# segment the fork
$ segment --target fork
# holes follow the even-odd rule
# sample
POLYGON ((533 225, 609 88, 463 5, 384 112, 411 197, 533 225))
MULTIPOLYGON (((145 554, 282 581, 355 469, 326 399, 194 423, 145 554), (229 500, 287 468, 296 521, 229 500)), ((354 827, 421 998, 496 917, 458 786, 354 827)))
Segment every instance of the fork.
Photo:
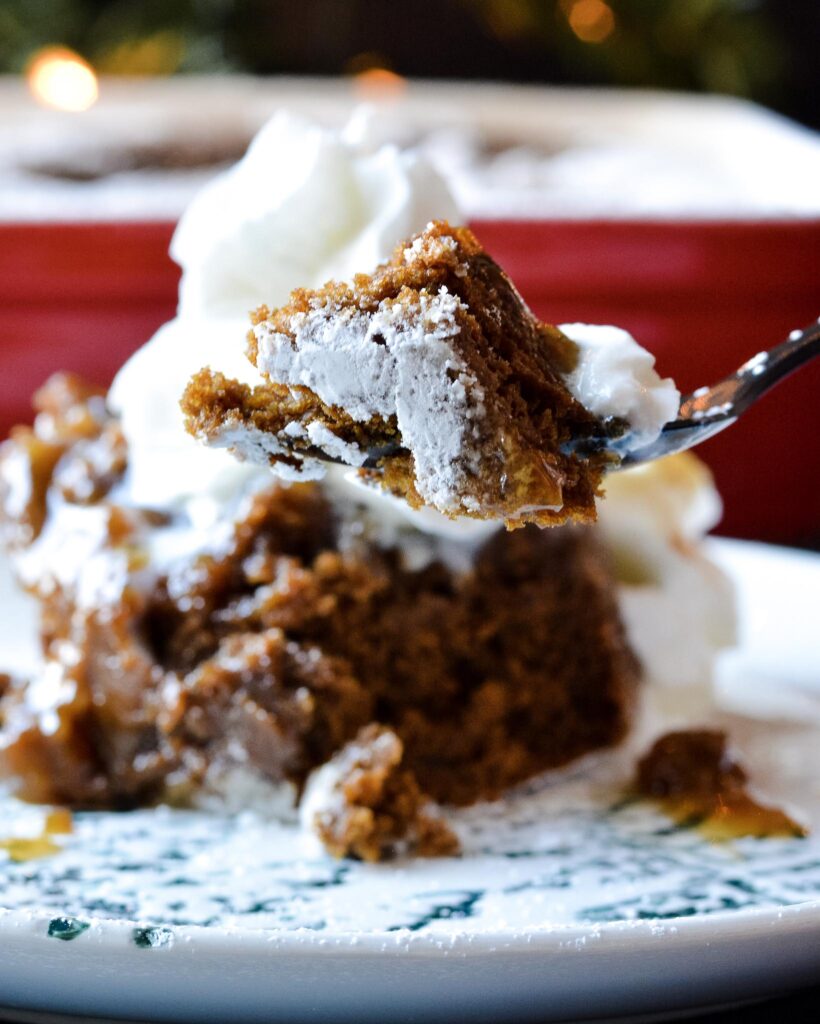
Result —
MULTIPOLYGON (((786 376, 820 354, 820 318, 804 329, 792 331, 786 340, 769 351, 761 351, 748 360, 735 372, 712 386, 701 387, 682 398, 677 418, 665 424, 659 436, 651 443, 636 447, 634 439, 622 421, 603 422, 608 431, 602 435, 587 435, 566 441, 561 447, 563 454, 575 454, 583 458, 609 451, 616 457, 608 469, 612 471, 647 462, 692 448, 730 426, 756 401, 786 376)), ((369 449, 362 468, 378 470, 382 459, 391 457, 402 449, 397 443, 369 449)), ((314 456, 328 462, 342 462, 324 452, 317 451, 314 456)))
POLYGON ((629 431, 616 438, 608 437, 579 439, 564 446, 564 451, 585 455, 608 450, 619 457, 620 463, 612 468, 632 466, 692 448, 730 426, 757 400, 790 373, 820 354, 820 319, 801 330, 792 331, 786 340, 769 351, 761 351, 749 359, 735 372, 712 386, 701 387, 682 398, 677 418, 667 423, 656 440, 640 447, 631 447, 629 431))

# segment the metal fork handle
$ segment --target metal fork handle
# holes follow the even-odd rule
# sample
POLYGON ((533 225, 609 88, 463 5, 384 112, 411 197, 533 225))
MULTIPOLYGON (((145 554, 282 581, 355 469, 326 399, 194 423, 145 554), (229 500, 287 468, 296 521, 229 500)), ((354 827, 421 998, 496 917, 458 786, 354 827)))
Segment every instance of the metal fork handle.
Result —
POLYGON ((736 418, 748 409, 750 405, 785 377, 805 363, 820 354, 820 321, 815 321, 804 329, 792 331, 787 340, 770 350, 760 352, 748 360, 737 371, 711 387, 699 388, 682 400, 678 420, 692 420, 725 416, 736 418))
POLYGON ((767 352, 761 352, 750 359, 734 373, 711 387, 702 387, 682 399, 677 419, 666 424, 657 440, 637 449, 630 448, 628 434, 614 450, 621 456, 621 467, 635 465, 689 449, 731 426, 746 409, 782 379, 820 353, 820 322, 816 321, 804 329, 793 331, 786 341, 767 352))

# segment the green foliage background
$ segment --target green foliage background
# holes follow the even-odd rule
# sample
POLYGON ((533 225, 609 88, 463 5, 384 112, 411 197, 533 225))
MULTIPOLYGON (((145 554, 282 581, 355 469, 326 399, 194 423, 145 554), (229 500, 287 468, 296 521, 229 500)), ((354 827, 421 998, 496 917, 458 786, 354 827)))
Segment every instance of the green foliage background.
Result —
POLYGON ((740 94, 812 119, 816 102, 806 95, 816 61, 807 56, 811 72, 801 65, 800 44, 807 32, 820 31, 819 1, 809 0, 608 0, 615 16, 616 30, 601 44, 582 43, 573 33, 566 18, 572 0, 297 0, 2 0, 0 7, 0 71, 20 72, 36 49, 49 44, 65 44, 81 52, 98 70, 114 74, 149 75, 232 70, 260 73, 339 74, 368 62, 385 65, 408 75, 646 86, 740 94))

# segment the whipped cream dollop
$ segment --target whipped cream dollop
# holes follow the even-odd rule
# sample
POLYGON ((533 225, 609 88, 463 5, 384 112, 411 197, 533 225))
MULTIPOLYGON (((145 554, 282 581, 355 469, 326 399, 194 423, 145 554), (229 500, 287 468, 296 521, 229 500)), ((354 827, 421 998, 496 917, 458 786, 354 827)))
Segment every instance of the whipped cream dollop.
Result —
POLYGON ((459 218, 459 212, 442 178, 415 152, 386 145, 374 151, 351 133, 338 134, 280 111, 256 135, 243 159, 197 194, 183 216, 171 243, 171 254, 184 270, 180 290, 179 316, 207 314, 247 316, 248 311, 263 302, 273 306, 283 303, 294 288, 317 286, 330 279, 345 280, 359 272, 369 272, 390 255, 397 243, 422 229, 432 218, 459 218))
POLYGON ((186 433, 178 401, 190 377, 205 366, 252 385, 262 379, 245 355, 250 310, 262 304, 281 305, 295 287, 317 287, 330 279, 347 280, 356 273, 369 272, 389 257, 396 243, 422 230, 432 218, 460 221, 460 214, 442 179, 420 155, 388 145, 374 151, 350 137, 324 129, 285 113, 276 114, 256 137, 242 161, 201 190, 182 217, 172 242, 171 253, 182 269, 178 315, 127 362, 115 379, 108 400, 121 417, 130 452, 129 491, 134 504, 167 507, 204 494, 218 501, 261 471, 240 463, 228 452, 202 447, 186 433))
POLYGON ((671 379, 660 377, 654 367, 655 358, 626 331, 615 326, 573 323, 559 325, 559 329, 579 347, 579 358, 576 369, 564 379, 569 389, 582 405, 599 418, 618 417, 628 420, 633 447, 640 447, 655 440, 665 423, 676 418, 680 402, 680 393, 671 379))
POLYGON ((711 687, 715 655, 735 642, 737 626, 734 590, 728 578, 704 553, 702 538, 720 519, 722 504, 709 469, 693 453, 685 452, 608 475, 605 482, 607 497, 600 505, 597 529, 611 554, 619 591, 619 605, 631 643, 641 661, 647 679, 665 691, 667 711, 676 701, 687 715, 712 701, 711 687))

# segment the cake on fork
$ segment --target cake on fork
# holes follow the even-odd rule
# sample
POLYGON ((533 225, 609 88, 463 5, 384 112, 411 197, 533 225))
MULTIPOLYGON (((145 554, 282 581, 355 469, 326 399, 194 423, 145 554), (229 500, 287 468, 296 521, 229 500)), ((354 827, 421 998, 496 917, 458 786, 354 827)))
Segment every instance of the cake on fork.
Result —
POLYGON ((341 462, 357 469, 361 476, 416 506, 428 505, 447 516, 502 520, 510 527, 592 521, 603 475, 612 455, 577 456, 567 447, 589 437, 616 436, 630 427, 622 417, 601 417, 584 407, 567 384, 579 364, 579 347, 559 329, 540 322, 526 306, 511 281, 467 229, 436 221, 396 249, 391 259, 369 275, 358 274, 350 284, 331 282, 320 288, 295 290, 287 304, 273 311, 262 305, 254 314, 247 355, 265 380, 253 388, 205 367, 191 380, 182 402, 189 432, 213 446, 231 448, 240 458, 272 466, 281 476, 321 476, 324 461, 341 462))

